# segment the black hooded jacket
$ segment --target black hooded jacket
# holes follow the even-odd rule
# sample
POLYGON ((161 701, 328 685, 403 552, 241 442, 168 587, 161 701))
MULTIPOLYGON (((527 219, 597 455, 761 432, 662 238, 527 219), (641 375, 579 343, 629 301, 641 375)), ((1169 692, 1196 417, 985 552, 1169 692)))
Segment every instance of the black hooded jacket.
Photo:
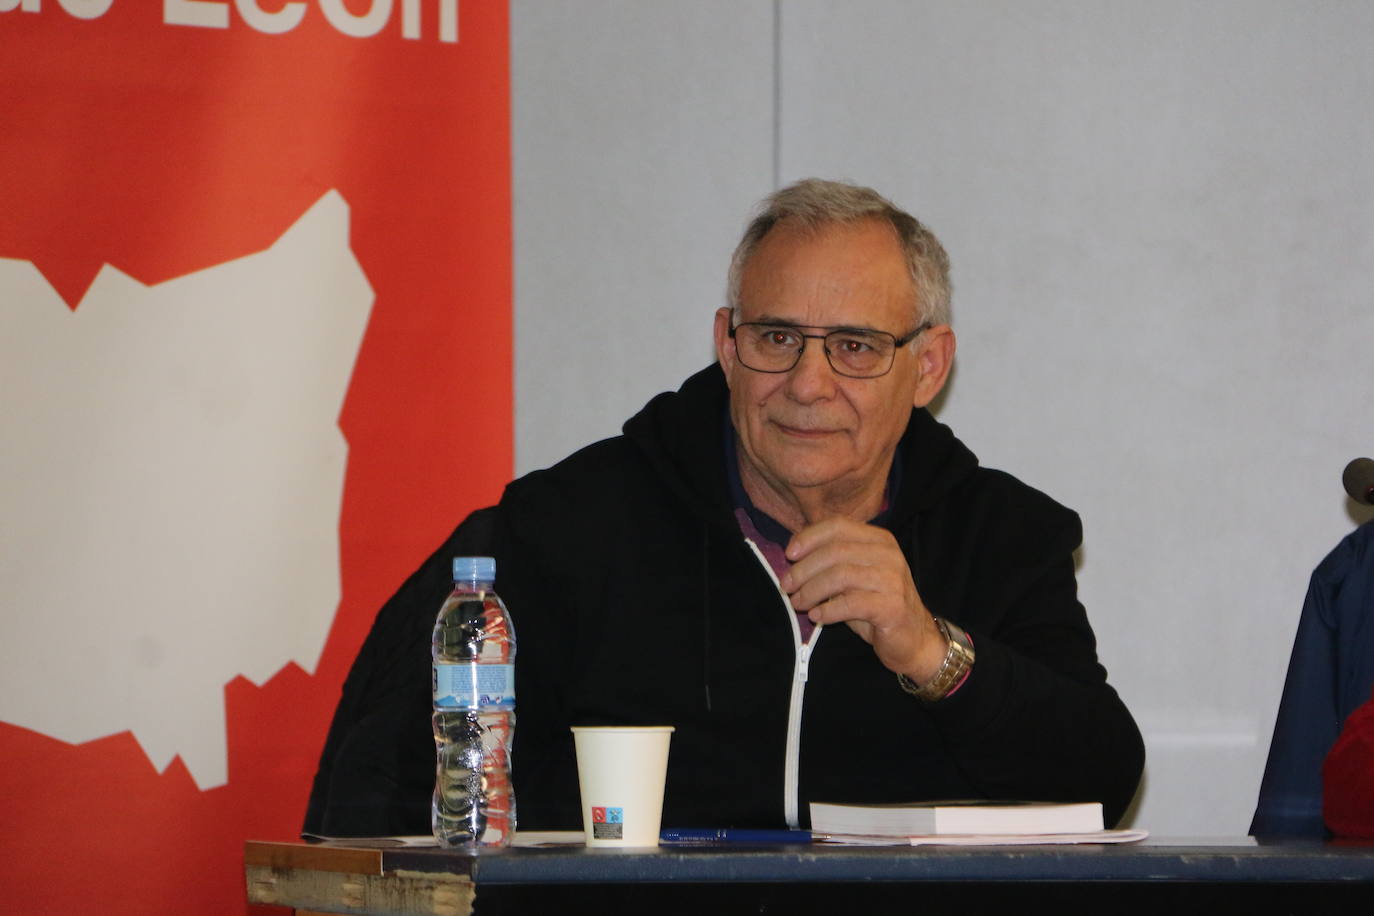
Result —
MULTIPOLYGON (((903 691, 869 646, 842 624, 819 629, 799 683, 799 643, 791 612, 764 563, 740 533, 730 495, 720 435, 728 392, 718 366, 690 377, 678 392, 659 395, 625 425, 623 436, 590 445, 556 465, 510 483, 490 523, 500 593, 512 612, 518 640, 514 775, 520 828, 577 828, 581 824, 571 724, 674 725, 663 818, 664 827, 782 827, 794 818, 805 827, 808 802, 894 802, 962 798, 1103 802, 1108 825, 1118 821, 1135 792, 1145 756, 1139 732, 1096 658, 1094 637, 1076 594, 1073 555, 1082 535, 1077 515, 1006 474, 979 467, 975 456, 924 410, 914 410, 898 451, 901 483, 883 517, 908 559, 917 588, 929 609, 968 630, 978 655, 970 677, 952 697, 929 705, 903 691)), ((442 601, 453 542, 435 554, 382 612, 418 632, 442 601)), ((406 687, 404 739, 414 816, 426 808, 432 779, 416 758, 428 733, 427 697, 406 687)), ((312 799, 313 823, 325 827, 317 800, 331 764, 328 745, 312 799)), ((348 690, 329 739, 336 747, 346 741, 348 690)), ((367 716, 368 701, 355 697, 351 721, 367 716)), ((402 667, 420 669, 428 660, 427 638, 419 656, 402 667)))

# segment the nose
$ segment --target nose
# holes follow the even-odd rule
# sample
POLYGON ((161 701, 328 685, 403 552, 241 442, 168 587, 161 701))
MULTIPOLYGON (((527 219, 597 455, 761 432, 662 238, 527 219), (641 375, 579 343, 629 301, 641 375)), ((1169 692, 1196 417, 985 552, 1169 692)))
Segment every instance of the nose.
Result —
POLYGON ((833 396, 835 385, 835 375, 825 355, 823 342, 817 341, 808 341, 801 354, 798 363, 787 375, 787 391, 790 398, 799 403, 810 403, 833 396))

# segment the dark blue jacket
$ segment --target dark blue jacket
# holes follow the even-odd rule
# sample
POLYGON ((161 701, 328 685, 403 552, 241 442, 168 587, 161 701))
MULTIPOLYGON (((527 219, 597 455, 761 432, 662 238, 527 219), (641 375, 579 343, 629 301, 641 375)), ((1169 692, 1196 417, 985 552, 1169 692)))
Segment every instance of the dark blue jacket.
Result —
POLYGON ((1255 835, 1300 835, 1323 836, 1321 771, 1323 762, 1348 715, 1369 698, 1374 681, 1374 526, 1371 522, 1350 533, 1314 570, 1299 622, 1260 793, 1250 832, 1255 835))

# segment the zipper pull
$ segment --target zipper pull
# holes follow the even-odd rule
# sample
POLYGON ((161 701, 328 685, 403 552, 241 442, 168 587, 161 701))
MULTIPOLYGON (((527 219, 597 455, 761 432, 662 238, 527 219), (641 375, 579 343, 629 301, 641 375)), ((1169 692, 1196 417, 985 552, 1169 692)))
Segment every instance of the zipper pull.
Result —
POLYGON ((809 667, 809 657, 811 653, 811 643, 807 642, 798 648, 798 677, 800 682, 804 684, 808 681, 809 667))

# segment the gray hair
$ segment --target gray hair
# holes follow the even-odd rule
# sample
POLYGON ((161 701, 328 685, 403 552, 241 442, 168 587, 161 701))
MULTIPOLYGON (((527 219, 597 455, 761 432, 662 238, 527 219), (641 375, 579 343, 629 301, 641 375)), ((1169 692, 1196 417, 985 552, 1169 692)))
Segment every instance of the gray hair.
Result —
POLYGON ((871 189, 850 183, 809 178, 777 191, 763 201, 734 252, 729 269, 727 294, 730 307, 738 309, 742 276, 747 262, 765 236, 782 221, 812 232, 826 225, 854 223, 869 219, 885 221, 893 228, 907 260, 916 295, 918 322, 937 325, 950 323, 951 288, 948 256, 936 236, 916 219, 871 189))

